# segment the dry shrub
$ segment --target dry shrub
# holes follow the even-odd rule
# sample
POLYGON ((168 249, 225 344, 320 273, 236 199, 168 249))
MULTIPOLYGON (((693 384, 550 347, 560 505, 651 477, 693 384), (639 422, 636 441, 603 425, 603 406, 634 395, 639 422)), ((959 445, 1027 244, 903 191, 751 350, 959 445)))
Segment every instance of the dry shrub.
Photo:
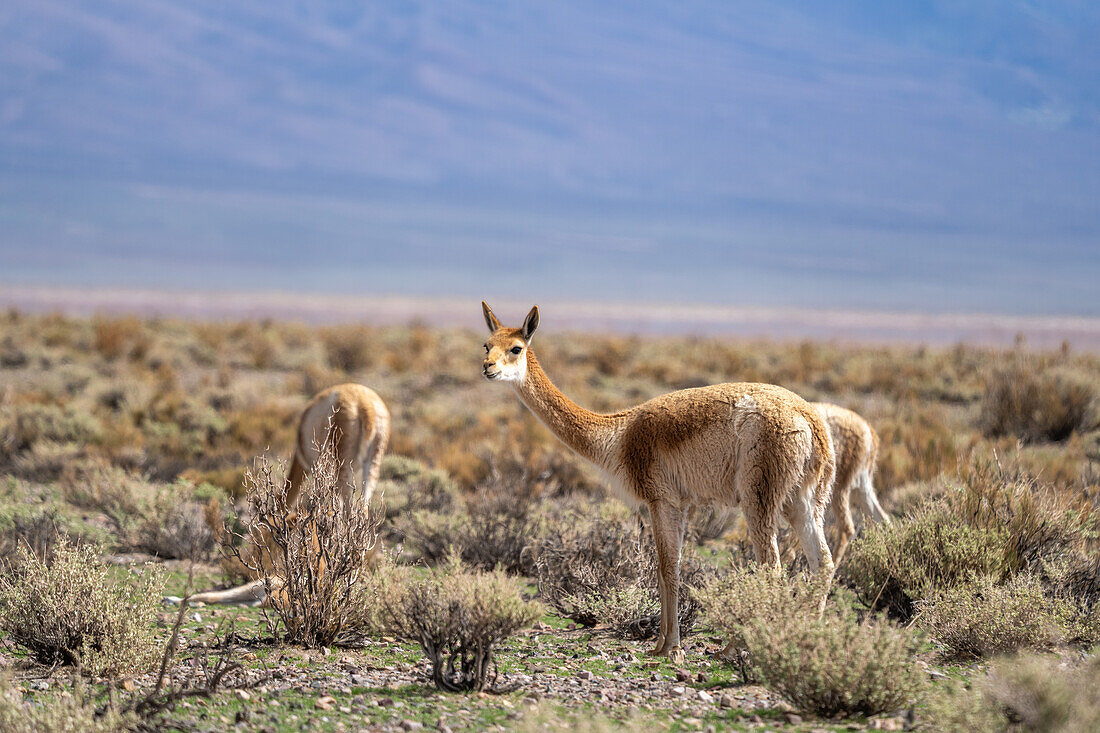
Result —
POLYGON ((261 456, 249 474, 248 518, 243 521, 243 533, 227 527, 227 551, 248 568, 254 577, 264 577, 271 610, 284 627, 286 641, 312 647, 351 642, 364 631, 358 621, 362 607, 375 601, 365 595, 365 586, 359 582, 376 554, 378 520, 370 514, 369 508, 355 499, 347 505, 341 496, 338 463, 332 442, 327 442, 303 483, 297 504, 291 512, 286 503, 284 470, 261 456))
POLYGON ((426 575, 410 579, 400 592, 391 592, 385 600, 384 614, 388 628, 396 635, 419 644, 432 666, 432 680, 438 689, 450 691, 482 690, 496 678, 493 654, 495 647, 539 618, 540 609, 537 603, 525 600, 520 586, 499 570, 487 573, 476 573, 464 570, 455 558, 430 570, 426 575))
POLYGON ((69 538, 63 527, 64 525, 55 509, 39 509, 31 513, 14 512, 10 517, 0 516, 0 566, 10 566, 17 562, 20 557, 18 549, 22 547, 29 549, 34 556, 41 557, 51 556, 58 542, 69 538))
POLYGON ((1037 479, 1021 472, 1007 470, 998 463, 975 461, 961 474, 962 490, 949 495, 956 512, 970 524, 979 527, 1002 527, 1007 530, 1006 563, 1011 571, 1041 571, 1044 564, 1061 557, 1088 557, 1100 529, 1100 522, 1092 503, 1083 491, 1066 490, 1047 484, 1040 484, 1037 479))
POLYGON ((69 476, 64 489, 65 498, 72 504, 101 512, 111 521, 120 549, 147 553, 168 559, 177 558, 201 560, 212 556, 217 545, 213 527, 221 525, 220 516, 216 525, 207 520, 208 513, 221 514, 218 507, 205 507, 194 500, 196 488, 183 479, 172 484, 152 482, 143 477, 108 465, 94 464, 78 474, 69 476))
POLYGON ((114 360, 124 356, 132 360, 142 360, 148 352, 152 342, 151 336, 146 332, 143 322, 133 315, 119 318, 105 318, 101 317, 93 319, 93 348, 107 359, 114 360))
POLYGON ((1054 368, 1049 369, 1019 356, 1013 365, 993 371, 987 380, 979 420, 979 427, 985 435, 992 437, 1011 435, 1028 442, 1064 440, 1076 431, 1083 431, 1093 426, 1091 408, 1095 394, 1093 384, 1075 372, 1054 368))
POLYGON ((363 326, 336 326, 319 329, 318 334, 330 367, 347 373, 354 372, 371 367, 375 362, 376 354, 383 351, 383 346, 373 329, 363 326))
POLYGON ((119 733, 138 729, 138 717, 132 714, 121 713, 112 709, 102 710, 83 694, 83 689, 78 680, 74 685, 73 694, 38 696, 32 701, 24 701, 20 692, 14 687, 9 679, 0 679, 0 729, 6 733, 119 733))
POLYGON ((871 525, 849 545, 839 576, 867 606, 886 611, 891 616, 905 621, 913 615, 917 601, 931 597, 936 591, 967 583, 988 575, 1002 577, 1005 572, 1005 546, 1008 534, 1003 527, 975 527, 967 524, 945 500, 935 500, 921 506, 911 515, 887 525, 871 525))
POLYGON ((511 574, 532 576, 535 572, 533 546, 544 529, 543 497, 555 490, 552 475, 534 475, 522 464, 513 460, 487 461, 488 474, 460 504, 452 485, 436 472, 420 475, 424 491, 407 495, 406 501, 415 501, 422 507, 397 520, 394 527, 406 537, 413 551, 425 561, 434 565, 456 551, 466 565, 483 570, 499 568, 511 574))
MULTIPOLYGON (((638 639, 654 638, 659 630, 660 602, 657 590, 657 564, 655 547, 650 534, 641 524, 613 511, 588 506, 586 510, 566 514, 553 522, 535 549, 535 561, 540 596, 561 615, 587 626, 607 624, 622 636, 638 639)), ((681 558, 680 575, 679 622, 682 636, 693 631, 701 607, 691 591, 714 577, 718 571, 703 562, 686 546, 681 558)))
POLYGON ((1055 657, 1041 656, 1025 656, 1000 660, 993 665, 985 689, 986 696, 1007 718, 1013 730, 1033 731, 1037 733, 1084 733, 1100 730, 1100 656, 1093 655, 1078 666, 1067 664, 1055 657))
POLYGON ((928 481, 957 466, 957 456, 955 443, 956 433, 948 424, 942 409, 921 407, 917 402, 900 405, 895 415, 877 422, 875 427, 880 439, 875 481, 880 498, 887 498, 895 488, 914 481, 928 481))
POLYGON ((19 453, 30 449, 41 442, 84 444, 98 440, 102 432, 99 422, 92 415, 51 404, 23 404, 4 408, 4 417, 0 421, 0 459, 7 458, 9 462, 19 453))
POLYGON ((128 583, 118 583, 111 579, 110 569, 97 560, 95 550, 88 546, 76 548, 62 540, 49 558, 40 558, 22 547, 15 569, 0 576, 0 628, 15 642, 29 651, 39 663, 76 665, 93 676, 114 676, 147 671, 159 656, 153 628, 165 580, 159 570, 147 568, 128 583))
POLYGON ((823 716, 862 714, 867 715, 896 711, 913 701, 924 688, 924 674, 915 663, 921 641, 911 632, 870 616, 861 623, 852 613, 829 609, 822 616, 818 609, 827 588, 823 579, 785 578, 761 567, 740 568, 704 586, 697 594, 706 607, 706 622, 731 636, 732 648, 746 678, 757 679, 783 696, 801 710, 823 716))
POLYGON ((918 623, 938 644, 946 658, 956 660, 970 660, 1015 652, 1022 649, 1047 649, 1073 636, 1074 609, 1068 604, 1048 597, 1039 581, 1029 576, 1021 576, 999 586, 990 578, 984 578, 968 585, 961 585, 941 591, 929 600, 921 602, 918 623))

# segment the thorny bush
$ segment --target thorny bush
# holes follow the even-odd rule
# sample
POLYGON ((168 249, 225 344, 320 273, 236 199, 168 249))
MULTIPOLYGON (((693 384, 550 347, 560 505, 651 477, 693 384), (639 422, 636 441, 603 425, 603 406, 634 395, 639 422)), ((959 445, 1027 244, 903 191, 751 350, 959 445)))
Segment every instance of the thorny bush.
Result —
POLYGON ((331 440, 321 446, 320 455, 301 487, 297 506, 287 507, 285 472, 263 457, 257 459, 254 469, 247 474, 249 515, 243 520, 244 532, 238 535, 228 525, 226 550, 256 577, 263 578, 271 609, 283 626, 286 641, 312 647, 351 642, 364 631, 357 622, 362 606, 373 601, 365 597, 361 574, 368 573, 377 549, 379 523, 372 510, 353 495, 350 505, 341 498, 337 457, 331 440))

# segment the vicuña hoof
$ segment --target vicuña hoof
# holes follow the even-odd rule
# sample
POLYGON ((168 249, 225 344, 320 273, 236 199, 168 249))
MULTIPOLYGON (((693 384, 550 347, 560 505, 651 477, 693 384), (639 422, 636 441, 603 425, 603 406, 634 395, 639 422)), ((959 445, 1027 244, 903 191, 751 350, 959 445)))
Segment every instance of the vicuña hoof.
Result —
POLYGON ((668 650, 668 656, 672 664, 681 665, 685 662, 686 658, 685 652, 681 646, 677 645, 668 650))

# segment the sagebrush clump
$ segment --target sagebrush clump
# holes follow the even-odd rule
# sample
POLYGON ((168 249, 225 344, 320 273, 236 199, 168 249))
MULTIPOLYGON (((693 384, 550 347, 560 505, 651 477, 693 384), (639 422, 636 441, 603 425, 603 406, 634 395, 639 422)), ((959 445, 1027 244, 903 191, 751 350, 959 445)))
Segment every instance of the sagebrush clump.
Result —
POLYGON ((393 586, 383 599, 385 624, 396 635, 419 644, 432 666, 432 681, 440 689, 450 691, 482 690, 495 680, 494 653, 496 647, 514 633, 532 624, 540 615, 539 604, 524 599, 521 587, 500 570, 484 573, 466 571, 456 558, 428 571, 427 575, 408 579, 402 588, 393 586))
POLYGON ((150 566, 122 583, 112 580, 109 568, 100 562, 93 546, 75 547, 62 540, 49 557, 42 558, 21 547, 18 565, 0 577, 0 628, 15 642, 26 649, 42 664, 78 665, 89 675, 110 677, 147 671, 157 658, 158 650, 153 625, 164 585, 163 574, 150 566))
POLYGON ((918 623, 940 647, 945 658, 959 660, 972 660, 1029 649, 1049 648, 1072 637, 1075 611, 1068 603, 1047 596, 1041 584, 1032 576, 1021 576, 999 586, 989 577, 977 579, 970 584, 951 587, 938 592, 930 599, 919 604, 918 623))
POLYGON ((1044 441, 1063 441, 1076 431, 1087 430, 1095 417, 1092 413, 1095 396, 1094 386, 1075 373, 1046 367, 1018 356, 1014 364, 995 370, 988 377, 979 420, 980 429, 988 436, 1011 435, 1030 442, 1044 441))
POLYGON ((726 656, 739 667, 745 681, 759 681, 780 693, 801 710, 823 716, 893 712, 912 702, 923 688, 924 678, 915 661, 921 642, 915 635, 884 620, 869 617, 860 623, 852 613, 830 607, 822 614, 819 609, 827 589, 824 579, 785 578, 765 568, 755 566, 732 569, 728 574, 707 584, 696 593, 705 607, 704 622, 730 637, 726 656))
POLYGON ((1100 655, 1093 654, 1083 662, 1077 663, 1050 656, 1031 655, 1003 659, 993 664, 984 687, 985 694, 993 706, 1002 710, 1014 729, 1047 733, 1088 733, 1100 729, 1100 655))
POLYGON ((936 500, 919 508, 911 515, 889 524, 865 527, 862 534, 851 543, 839 574, 844 583, 853 589, 866 606, 887 611, 893 617, 904 620, 911 618, 915 610, 915 603, 938 590, 969 582, 990 575, 1001 577, 1005 574, 1005 548, 1008 531, 1002 527, 974 527, 964 522, 946 501, 936 500))

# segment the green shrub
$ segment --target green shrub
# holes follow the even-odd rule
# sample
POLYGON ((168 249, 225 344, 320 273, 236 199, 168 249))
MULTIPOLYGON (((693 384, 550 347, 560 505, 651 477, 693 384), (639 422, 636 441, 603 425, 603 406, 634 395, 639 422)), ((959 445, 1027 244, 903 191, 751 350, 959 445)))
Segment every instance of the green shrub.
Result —
MULTIPOLYGON (((207 559, 214 553, 216 542, 214 531, 204 512, 204 507, 194 500, 196 488, 184 479, 171 484, 150 481, 138 475, 99 463, 68 479, 64 495, 70 503, 101 512, 111 521, 121 550, 149 553, 162 558, 207 559)), ((210 517, 220 522, 221 517, 210 517)))
POLYGON ((945 658, 958 660, 979 659, 1029 648, 1040 649, 1049 648, 1071 637, 1074 611, 1068 604, 1048 597, 1040 583, 1030 576, 1021 576, 999 586, 990 577, 979 579, 971 584, 954 586, 938 592, 934 597, 919 604, 918 623, 942 649, 945 658))
POLYGON ((1076 431, 1083 431, 1092 427, 1091 407, 1094 397, 1093 385, 1074 372, 1055 369, 1047 369, 1023 359, 1019 359, 1009 367, 995 370, 987 380, 985 393, 981 405, 979 425, 983 433, 990 437, 1009 435, 1031 442, 1046 440, 1063 441, 1076 431))
POLYGON ((521 587, 499 570, 488 573, 473 573, 462 569, 457 559, 428 570, 427 575, 409 580, 403 587, 403 592, 392 592, 384 602, 387 627, 396 635, 419 644, 431 663, 433 683, 441 690, 481 690, 496 678, 493 657, 495 647, 519 630, 533 623, 541 615, 538 604, 524 599, 521 587))
MULTIPOLYGON (((819 619, 819 609, 824 589, 819 579, 779 577, 767 569, 752 566, 736 568, 695 592, 704 609, 703 623, 727 635, 730 643, 724 656, 739 666, 744 682, 763 682, 797 703, 803 709, 820 715, 895 712, 925 688, 916 658, 920 643, 916 636, 883 620, 868 618, 860 625, 850 613, 829 609, 819 619)), ((941 704, 934 719, 942 721, 945 706, 941 704)))
POLYGON ((936 733, 998 733, 1006 729, 1008 722, 1003 712, 987 698, 980 685, 973 682, 965 682, 952 678, 943 678, 928 685, 915 710, 915 717, 911 729, 936 733))
POLYGON ((83 696, 78 681, 74 694, 39 696, 32 702, 23 700, 20 692, 14 688, 9 679, 0 679, 0 729, 6 733, 120 733, 137 729, 138 721, 136 715, 120 713, 108 708, 97 716, 97 706, 83 696))
POLYGON ((1082 664, 1076 666, 1068 665, 1055 657, 1041 656, 1027 656, 1003 659, 995 663, 990 670, 985 692, 993 704, 1002 710, 1014 728, 1041 733, 1083 733, 1100 730, 1100 656, 1094 654, 1082 664))
POLYGON ((713 578, 692 592, 692 597, 703 607, 703 624, 724 633, 730 639, 724 654, 738 664, 745 682, 758 681, 753 668, 748 662, 749 654, 747 635, 751 632, 750 625, 757 620, 766 625, 777 623, 785 616, 809 618, 818 616, 825 588, 796 576, 790 579, 777 575, 771 570, 754 565, 732 567, 726 574, 713 578))
POLYGON ((95 676, 114 676, 147 671, 159 654, 152 626, 165 583, 161 573, 149 567, 126 584, 112 581, 109 568, 99 562, 92 547, 75 548, 63 540, 48 559, 38 558, 22 547, 18 563, 10 574, 0 575, 0 627, 13 641, 27 649, 40 663, 78 665, 86 672, 95 676))
POLYGON ((931 597, 935 592, 990 575, 1000 578, 1005 572, 1005 549, 1007 530, 1002 527, 973 527, 966 523, 946 501, 934 501, 920 507, 911 515, 889 524, 866 527, 862 535, 850 544, 839 574, 844 583, 853 589, 861 601, 869 607, 885 610, 893 617, 905 620, 913 615, 917 601, 931 597))

